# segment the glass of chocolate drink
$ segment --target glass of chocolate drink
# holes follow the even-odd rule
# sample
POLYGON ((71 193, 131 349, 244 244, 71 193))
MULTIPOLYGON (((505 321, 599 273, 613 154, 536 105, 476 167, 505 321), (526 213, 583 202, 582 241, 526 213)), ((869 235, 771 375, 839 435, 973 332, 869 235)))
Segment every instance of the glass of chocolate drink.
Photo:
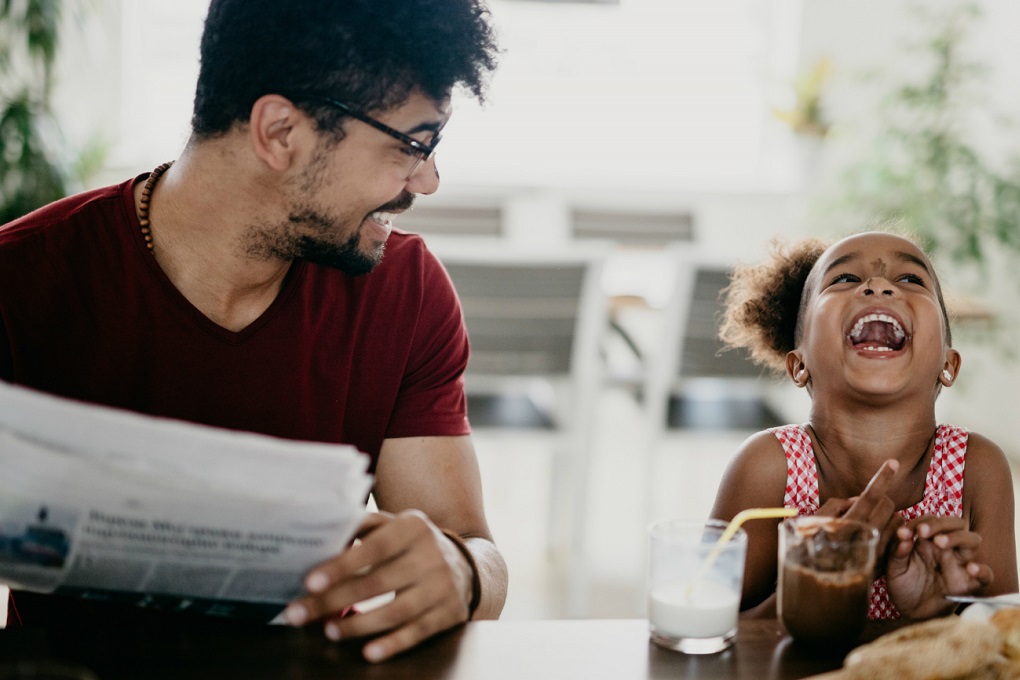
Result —
POLYGON ((865 523, 840 518, 811 516, 792 518, 784 521, 779 527, 778 580, 777 604, 779 618, 794 641, 827 646, 850 646, 858 639, 866 622, 879 536, 878 530, 865 523))

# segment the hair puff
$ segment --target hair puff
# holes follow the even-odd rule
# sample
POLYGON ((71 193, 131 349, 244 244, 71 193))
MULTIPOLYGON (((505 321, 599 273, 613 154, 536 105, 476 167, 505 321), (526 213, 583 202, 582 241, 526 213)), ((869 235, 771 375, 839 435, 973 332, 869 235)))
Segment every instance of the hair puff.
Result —
POLYGON ((731 272, 730 283, 723 292, 725 307, 721 320, 720 337, 727 349, 745 348, 754 362, 778 373, 785 372, 786 354, 795 348, 798 319, 804 287, 812 267, 830 243, 809 237, 791 244, 775 238, 771 243, 771 253, 767 261, 761 264, 736 266, 731 272))

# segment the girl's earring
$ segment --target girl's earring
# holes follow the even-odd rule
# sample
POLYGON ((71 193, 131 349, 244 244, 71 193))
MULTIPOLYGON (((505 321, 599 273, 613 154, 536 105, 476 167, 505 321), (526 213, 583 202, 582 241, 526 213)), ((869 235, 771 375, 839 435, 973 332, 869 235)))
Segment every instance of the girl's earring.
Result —
POLYGON ((944 377, 947 382, 951 382, 953 378, 953 377, 952 373, 947 369, 946 368, 943 372, 944 377))

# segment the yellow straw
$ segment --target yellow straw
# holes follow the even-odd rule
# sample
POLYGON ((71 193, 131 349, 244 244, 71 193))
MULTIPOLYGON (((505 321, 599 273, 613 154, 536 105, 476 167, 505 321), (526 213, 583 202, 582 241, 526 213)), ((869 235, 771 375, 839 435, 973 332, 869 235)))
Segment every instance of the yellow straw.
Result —
POLYGON ((751 519, 780 518, 795 516, 798 512, 796 508, 751 508, 739 512, 729 523, 717 541, 711 553, 707 556, 696 577, 689 585, 687 592, 689 596, 695 585, 702 580, 705 574, 714 562, 724 547, 732 538, 744 522, 751 519))
POLYGON ((745 521, 753 519, 774 518, 782 518, 795 516, 798 512, 796 508, 751 508, 739 512, 729 523, 717 542, 717 548, 720 548, 729 541, 745 521))

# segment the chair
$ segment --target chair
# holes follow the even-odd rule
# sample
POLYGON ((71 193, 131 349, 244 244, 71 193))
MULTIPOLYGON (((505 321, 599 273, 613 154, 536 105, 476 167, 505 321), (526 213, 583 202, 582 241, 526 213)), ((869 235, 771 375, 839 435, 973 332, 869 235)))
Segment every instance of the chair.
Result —
POLYGON ((656 456, 672 427, 712 430, 742 430, 755 431, 781 423, 765 403, 766 391, 773 383, 767 371, 752 362, 744 350, 724 350, 718 334, 723 308, 722 291, 729 283, 730 261, 704 255, 695 248, 673 248, 676 275, 672 295, 662 314, 661 332, 654 352, 646 352, 644 387, 645 450, 646 512, 650 520, 655 506, 656 456))
POLYGON ((471 355, 465 376, 472 428, 486 427, 472 417, 481 397, 526 397, 537 405, 554 441, 549 507, 548 542, 551 554, 565 553, 571 585, 567 606, 572 615, 582 615, 586 605, 584 542, 595 412, 602 375, 599 345, 607 323, 606 306, 600 287, 603 259, 601 248, 566 254, 528 253, 489 246, 483 249, 463 246, 436 251, 453 282, 461 302, 471 344, 471 355))
MULTIPOLYGON (((694 249, 683 248, 675 250, 676 277, 673 292, 664 312, 661 347, 655 359, 648 364, 645 383, 650 426, 654 431, 669 427, 671 406, 676 398, 723 402, 730 400, 758 402, 766 379, 766 371, 753 363, 744 350, 725 350, 718 336, 723 306, 722 291, 729 284, 730 262, 705 256, 694 249)), ((741 423, 730 407, 729 417, 688 420, 687 426, 738 428, 756 428, 764 424, 756 422, 741 423)))

